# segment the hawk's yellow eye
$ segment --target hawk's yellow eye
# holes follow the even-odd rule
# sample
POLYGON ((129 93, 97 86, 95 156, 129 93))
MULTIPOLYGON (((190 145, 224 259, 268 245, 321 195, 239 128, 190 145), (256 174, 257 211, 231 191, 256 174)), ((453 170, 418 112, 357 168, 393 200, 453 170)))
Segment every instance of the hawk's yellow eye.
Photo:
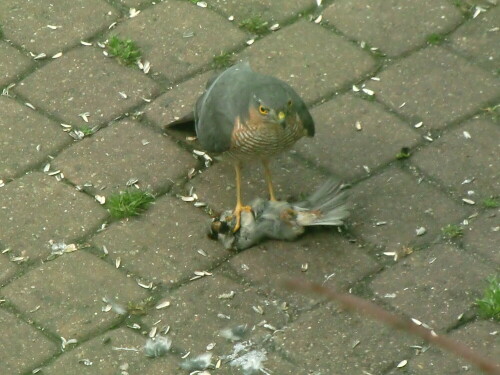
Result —
POLYGON ((261 105, 259 105, 259 112, 262 114, 267 115, 269 113, 269 109, 261 105))

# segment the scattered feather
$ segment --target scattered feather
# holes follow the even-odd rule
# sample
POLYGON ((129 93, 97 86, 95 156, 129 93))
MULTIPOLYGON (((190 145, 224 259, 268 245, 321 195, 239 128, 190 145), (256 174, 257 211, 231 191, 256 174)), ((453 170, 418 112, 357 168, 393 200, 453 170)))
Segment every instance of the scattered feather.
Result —
POLYGON ((245 323, 244 325, 240 325, 230 328, 226 328, 220 331, 219 335, 231 341, 240 341, 244 338, 248 331, 248 327, 245 323))
POLYGON ((172 341, 169 337, 163 336, 156 336, 158 337, 148 339, 144 347, 144 352, 147 357, 154 358, 163 356, 169 351, 171 347, 172 341))
POLYGON ((193 358, 184 360, 180 365, 183 369, 191 372, 196 371, 202 371, 206 369, 210 366, 211 363, 212 353, 204 353, 193 358))
POLYGON ((416 234, 417 236, 421 236, 425 234, 426 232, 426 228, 424 227, 420 227, 416 229, 416 234))
POLYGON ((267 353, 263 350, 253 350, 231 361, 230 365, 234 367, 240 367, 244 375, 250 375, 262 373, 266 373, 262 363, 267 360, 267 353))

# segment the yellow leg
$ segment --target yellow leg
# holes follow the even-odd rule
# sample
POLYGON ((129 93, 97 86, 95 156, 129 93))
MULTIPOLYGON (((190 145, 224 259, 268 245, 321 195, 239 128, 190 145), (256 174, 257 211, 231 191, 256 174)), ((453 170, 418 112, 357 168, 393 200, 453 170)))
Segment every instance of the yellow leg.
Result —
POLYGON ((241 196, 241 164, 240 162, 236 162, 234 166, 235 166, 236 178, 236 189, 237 199, 236 206, 233 213, 236 217, 236 224, 233 230, 233 232, 237 232, 239 230, 241 222, 241 212, 243 211, 247 211, 251 210, 251 207, 242 205, 241 196))
POLYGON ((274 193, 273 185, 272 181, 271 174, 269 166, 269 161, 267 160, 262 160, 263 165, 264 169, 265 178, 266 180, 270 196, 270 200, 272 201, 276 201, 276 199, 274 193))

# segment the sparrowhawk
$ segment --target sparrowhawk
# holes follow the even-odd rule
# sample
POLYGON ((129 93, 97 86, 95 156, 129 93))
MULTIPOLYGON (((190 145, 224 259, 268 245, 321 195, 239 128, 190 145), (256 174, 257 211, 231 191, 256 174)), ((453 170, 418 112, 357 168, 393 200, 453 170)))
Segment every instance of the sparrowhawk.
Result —
POLYGON ((237 200, 234 212, 236 219, 235 232, 239 229, 241 211, 246 208, 241 202, 241 164, 246 161, 260 160, 263 164, 271 201, 276 201, 268 163, 269 158, 289 148, 299 139, 304 136, 313 136, 315 131, 314 122, 304 102, 290 85, 274 77, 254 72, 248 63, 244 62, 232 66, 207 83, 206 89, 196 103, 194 114, 195 126, 198 139, 202 147, 209 152, 222 153, 224 159, 230 160, 234 165, 236 173, 236 186, 237 200))

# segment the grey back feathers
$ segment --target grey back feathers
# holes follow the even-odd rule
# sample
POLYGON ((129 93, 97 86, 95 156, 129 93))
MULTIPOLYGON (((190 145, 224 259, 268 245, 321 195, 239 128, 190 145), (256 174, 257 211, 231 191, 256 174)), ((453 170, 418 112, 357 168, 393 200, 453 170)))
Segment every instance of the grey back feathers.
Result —
POLYGON ((314 136, 314 122, 305 104, 298 94, 286 83, 274 77, 254 72, 246 62, 232 66, 207 83, 206 91, 198 100, 195 107, 195 125, 198 138, 202 146, 209 152, 223 152, 229 150, 231 143, 231 137, 236 119, 238 116, 243 124, 248 118, 249 106, 254 97, 269 101, 271 105, 283 100, 292 100, 301 121, 309 136, 314 136))

